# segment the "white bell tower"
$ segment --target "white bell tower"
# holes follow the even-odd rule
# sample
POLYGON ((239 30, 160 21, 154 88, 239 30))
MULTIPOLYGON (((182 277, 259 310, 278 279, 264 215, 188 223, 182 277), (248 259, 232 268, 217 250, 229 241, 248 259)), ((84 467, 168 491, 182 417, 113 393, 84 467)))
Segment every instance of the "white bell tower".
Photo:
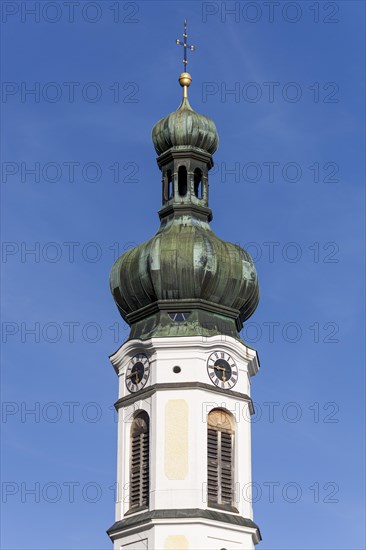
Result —
MULTIPOLYGON (((117 505, 115 522, 108 532, 116 550, 219 550, 252 549, 261 539, 259 529, 254 522, 251 501, 251 379, 259 370, 258 354, 240 339, 239 332, 258 304, 259 292, 256 272, 250 255, 238 246, 218 239, 209 224, 213 216, 208 204, 208 173, 213 164, 212 156, 218 145, 218 134, 213 120, 192 110, 188 100, 188 87, 193 79, 184 71, 179 80, 183 90, 183 99, 179 109, 158 122, 153 129, 153 140, 162 174, 163 202, 159 215, 161 226, 151 239, 122 255, 113 266, 110 280, 112 293, 120 313, 131 328, 130 337, 110 358, 119 380, 118 417, 117 505)), ((184 48, 188 47, 185 23, 184 48)))
POLYGON ((259 528, 254 524, 250 498, 251 476, 251 417, 250 379, 258 370, 257 352, 231 337, 215 336, 207 338, 197 337, 153 338, 146 340, 129 340, 110 358, 119 378, 119 398, 116 404, 118 411, 118 499, 116 511, 116 522, 109 532, 116 549, 208 549, 252 549, 260 539, 259 528), (216 369, 207 368, 212 354, 226 357, 237 373, 237 380, 233 389, 225 389, 213 384, 211 375, 216 369), (126 383, 130 364, 139 364, 142 355, 147 357, 150 372, 145 387, 131 394, 126 383), (144 436, 140 434, 138 443, 134 442, 135 425, 138 418, 148 418, 148 432, 144 449, 144 436), (135 461, 146 459, 146 487, 144 491, 144 474, 134 483, 131 470, 135 461), (134 501, 136 490, 146 501, 134 501))

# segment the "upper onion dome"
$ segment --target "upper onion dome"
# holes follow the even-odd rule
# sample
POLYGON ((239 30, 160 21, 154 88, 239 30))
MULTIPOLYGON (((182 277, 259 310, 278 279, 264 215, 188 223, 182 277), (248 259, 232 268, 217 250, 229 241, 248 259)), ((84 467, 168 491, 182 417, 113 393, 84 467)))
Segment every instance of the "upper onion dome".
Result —
MULTIPOLYGON (((217 150, 219 141, 217 130, 215 124, 211 118, 200 114, 194 111, 190 105, 186 94, 185 94, 178 109, 172 113, 158 121, 155 125, 152 131, 152 138, 155 149, 159 155, 173 147, 186 146, 196 147, 212 154, 217 150)), ((186 89, 190 84, 192 79, 188 73, 182 73, 179 79, 181 86, 186 89)))

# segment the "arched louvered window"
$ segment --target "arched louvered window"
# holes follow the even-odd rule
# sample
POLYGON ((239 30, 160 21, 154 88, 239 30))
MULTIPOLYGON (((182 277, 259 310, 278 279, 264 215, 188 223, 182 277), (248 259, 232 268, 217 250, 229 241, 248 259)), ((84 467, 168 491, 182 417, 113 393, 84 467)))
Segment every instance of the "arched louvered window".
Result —
POLYGON ((207 450, 208 472, 208 505, 214 506, 217 505, 224 506, 226 505, 233 506, 234 468, 234 444, 235 428, 233 419, 231 414, 222 409, 213 409, 208 416, 207 450))
POLYGON ((133 420, 131 428, 131 446, 130 469, 130 510, 147 506, 149 505, 149 416, 145 411, 141 411, 133 420))

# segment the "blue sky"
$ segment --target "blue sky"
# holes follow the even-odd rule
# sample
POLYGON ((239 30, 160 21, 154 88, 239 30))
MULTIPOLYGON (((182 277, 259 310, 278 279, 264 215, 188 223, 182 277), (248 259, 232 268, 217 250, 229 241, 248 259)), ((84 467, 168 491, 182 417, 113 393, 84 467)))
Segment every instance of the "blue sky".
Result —
POLYGON ((109 292, 108 273, 117 253, 151 237, 157 229, 161 194, 160 177, 151 140, 151 129, 157 120, 177 108, 181 94, 177 79, 181 71, 182 50, 175 45, 187 16, 191 41, 197 48, 188 65, 193 78, 189 99, 194 109, 214 118, 221 139, 210 181, 210 205, 215 216, 211 226, 221 238, 246 246, 256 261, 261 291, 261 303, 242 334, 258 351, 262 367, 252 386, 257 412, 253 426, 253 481, 257 490, 254 514, 264 536, 260 549, 363 549, 364 477, 364 276, 363 272, 364 176, 364 2, 295 2, 269 6, 264 2, 239 2, 236 14, 228 14, 234 2, 79 2, 72 14, 65 2, 2 2, 2 253, 3 287, 2 447, 3 513, 2 544, 3 549, 110 549, 105 531, 114 521, 114 485, 116 477, 116 424, 112 406, 117 397, 117 379, 107 357, 127 338, 127 327, 122 323, 109 292))

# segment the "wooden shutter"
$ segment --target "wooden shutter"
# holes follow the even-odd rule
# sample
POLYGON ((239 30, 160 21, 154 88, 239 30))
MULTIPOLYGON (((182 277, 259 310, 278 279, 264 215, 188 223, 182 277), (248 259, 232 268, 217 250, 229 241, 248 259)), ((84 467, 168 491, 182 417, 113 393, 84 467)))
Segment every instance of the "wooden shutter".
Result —
POLYGON ((209 414, 208 421, 207 444, 207 455, 208 473, 207 477, 208 495, 208 502, 212 504, 228 505, 232 505, 233 497, 233 451, 234 435, 233 424, 229 414, 222 410, 215 409, 209 414))
POLYGON ((218 502, 219 488, 218 448, 218 430, 208 428, 208 500, 211 501, 218 502))
POLYGON ((137 508, 149 505, 149 416, 144 412, 137 415, 132 424, 131 431, 131 448, 130 471, 130 508, 137 508))
POLYGON ((232 476, 233 465, 232 454, 232 443, 233 435, 227 432, 221 431, 219 433, 221 441, 220 450, 220 471, 221 499, 221 503, 225 503, 232 504, 233 496, 233 481, 232 476))

